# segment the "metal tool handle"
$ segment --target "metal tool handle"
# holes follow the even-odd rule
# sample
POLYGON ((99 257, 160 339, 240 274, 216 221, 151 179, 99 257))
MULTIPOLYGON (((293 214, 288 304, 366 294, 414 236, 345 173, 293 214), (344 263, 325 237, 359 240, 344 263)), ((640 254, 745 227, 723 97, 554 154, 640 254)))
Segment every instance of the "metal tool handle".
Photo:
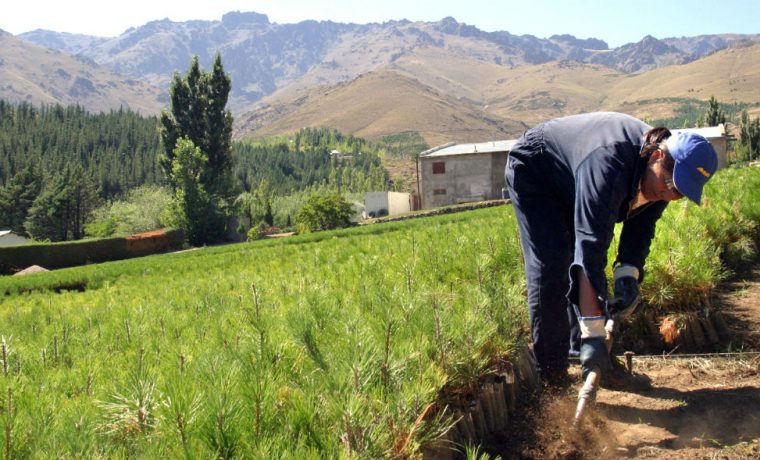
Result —
POLYGON ((581 422, 590 404, 592 404, 595 399, 601 374, 598 368, 596 368, 588 373, 583 386, 579 392, 578 401, 573 426, 577 427, 581 422))

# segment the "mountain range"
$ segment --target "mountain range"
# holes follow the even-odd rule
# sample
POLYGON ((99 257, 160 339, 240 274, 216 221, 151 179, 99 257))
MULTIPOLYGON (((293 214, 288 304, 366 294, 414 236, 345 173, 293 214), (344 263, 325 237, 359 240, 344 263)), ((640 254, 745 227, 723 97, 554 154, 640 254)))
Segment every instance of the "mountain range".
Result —
POLYGON ((439 142, 484 140, 516 136, 527 126, 548 117, 593 110, 621 110, 641 117, 668 118, 684 99, 705 100, 714 94, 720 101, 747 103, 754 112, 760 99, 760 35, 712 35, 661 39, 647 36, 638 42, 611 49, 603 40, 560 35, 543 38, 499 32, 486 32, 448 17, 436 22, 393 21, 363 25, 308 21, 292 24, 271 23, 265 15, 252 12, 229 12, 219 21, 154 21, 109 38, 37 30, 16 36, 0 32, 0 98, 36 102, 79 103, 94 111, 126 105, 149 115, 167 104, 167 90, 174 72, 185 72, 194 54, 207 69, 218 51, 233 82, 229 106, 236 116, 236 136, 279 134, 308 126, 325 126, 371 138, 407 131, 418 132, 431 146, 439 142))

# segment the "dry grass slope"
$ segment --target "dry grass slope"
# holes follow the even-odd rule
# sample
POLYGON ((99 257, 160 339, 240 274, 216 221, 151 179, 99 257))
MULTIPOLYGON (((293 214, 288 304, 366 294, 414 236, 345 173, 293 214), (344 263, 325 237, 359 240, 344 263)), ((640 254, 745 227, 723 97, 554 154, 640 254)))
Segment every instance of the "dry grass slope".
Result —
POLYGON ((79 104, 93 112, 107 111, 121 107, 130 108, 145 115, 156 115, 164 105, 158 98, 165 97, 162 91, 136 79, 116 75, 98 66, 91 61, 32 45, 0 30, 0 98, 15 102, 28 102, 36 105, 58 103, 65 105, 79 104))
MULTIPOLYGON (((635 102, 667 97, 690 98, 707 100, 713 95, 721 102, 738 102, 753 103, 760 102, 760 44, 730 48, 715 53, 705 58, 683 65, 666 67, 638 75, 624 76, 608 89, 607 102, 601 108, 625 111, 641 117, 648 116, 658 118, 671 115, 675 104, 646 104, 636 106, 635 102)), ((749 112, 755 116, 760 115, 760 107, 754 107, 749 112)))
MULTIPOLYGON (((760 44, 726 49, 689 64, 668 67, 636 75, 627 75, 606 66, 569 61, 552 62, 540 65, 511 67, 457 52, 453 44, 446 47, 423 47, 399 57, 382 69, 366 73, 356 79, 330 86, 310 86, 306 80, 300 81, 296 89, 286 88, 268 98, 264 106, 244 115, 238 129, 238 136, 259 136, 284 133, 308 126, 325 126, 372 139, 404 131, 418 131, 431 146, 450 141, 464 142, 516 137, 528 126, 553 117, 600 110, 622 111, 643 118, 670 118, 681 103, 677 99, 697 99, 706 101, 713 95, 721 102, 760 103, 760 44)), ((760 116, 760 107, 751 107, 750 115, 760 116)))
POLYGON ((413 79, 391 71, 380 71, 364 75, 347 84, 341 84, 328 89, 320 88, 316 91, 290 99, 277 105, 271 105, 266 109, 265 114, 281 113, 281 118, 261 121, 258 113, 249 114, 241 118, 241 131, 257 137, 295 131, 305 126, 324 126, 371 139, 376 139, 388 134, 406 131, 417 131, 431 146, 451 141, 471 141, 514 137, 525 129, 524 125, 510 120, 488 117, 471 103, 437 91, 413 79))

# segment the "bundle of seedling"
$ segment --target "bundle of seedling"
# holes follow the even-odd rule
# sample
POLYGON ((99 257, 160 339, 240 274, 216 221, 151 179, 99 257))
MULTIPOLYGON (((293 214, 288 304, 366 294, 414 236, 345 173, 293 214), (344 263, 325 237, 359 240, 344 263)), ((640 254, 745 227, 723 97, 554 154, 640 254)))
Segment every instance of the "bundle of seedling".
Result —
POLYGON ((760 219, 760 171, 756 168, 729 168, 719 172, 707 186, 701 208, 685 200, 672 202, 657 225, 657 231, 645 269, 646 277, 641 287, 645 306, 634 320, 626 337, 629 346, 651 352, 694 352, 719 350, 731 342, 731 335, 719 307, 714 302, 715 290, 719 283, 756 258, 760 219))

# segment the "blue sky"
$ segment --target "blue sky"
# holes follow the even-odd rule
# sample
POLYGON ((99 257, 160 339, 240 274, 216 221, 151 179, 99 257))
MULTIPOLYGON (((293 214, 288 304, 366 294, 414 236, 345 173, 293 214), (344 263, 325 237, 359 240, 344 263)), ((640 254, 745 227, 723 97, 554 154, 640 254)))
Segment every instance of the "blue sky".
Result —
POLYGON ((194 19, 217 20, 228 11, 254 11, 268 15, 271 22, 292 23, 308 19, 363 23, 403 19, 433 21, 449 16, 487 31, 503 30, 515 34, 530 34, 543 38, 556 34, 570 34, 580 38, 598 38, 604 40, 612 47, 638 41, 646 35, 662 38, 722 33, 760 33, 760 2, 756 0, 606 0, 372 0, 131 0, 114 2, 106 0, 6 0, 0 13, 0 28, 14 35, 39 28, 57 31, 103 36, 117 36, 128 28, 142 25, 152 20, 168 18, 174 21, 184 21, 194 19))

